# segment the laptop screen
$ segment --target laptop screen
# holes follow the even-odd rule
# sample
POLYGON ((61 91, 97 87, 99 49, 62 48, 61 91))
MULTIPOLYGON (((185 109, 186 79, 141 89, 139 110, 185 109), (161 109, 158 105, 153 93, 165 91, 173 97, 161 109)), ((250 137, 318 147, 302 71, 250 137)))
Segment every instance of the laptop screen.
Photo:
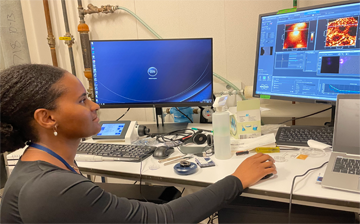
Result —
POLYGON ((333 145, 333 151, 340 152, 344 152, 348 154, 353 154, 360 155, 360 120, 359 116, 360 112, 360 95, 348 94, 350 95, 339 95, 337 101, 336 115, 335 122, 334 136, 333 145))

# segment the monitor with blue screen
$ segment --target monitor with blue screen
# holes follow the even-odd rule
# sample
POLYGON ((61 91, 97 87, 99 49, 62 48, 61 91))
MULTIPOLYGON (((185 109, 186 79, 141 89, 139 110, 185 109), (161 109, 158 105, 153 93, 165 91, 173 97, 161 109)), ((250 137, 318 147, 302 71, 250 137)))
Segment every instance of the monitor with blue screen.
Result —
POLYGON ((360 1, 347 1, 319 6, 300 9, 295 12, 283 14, 270 13, 260 15, 257 45, 254 86, 254 97, 307 102, 335 104, 337 94, 360 94, 360 28, 359 24, 360 18, 360 1))
POLYGON ((95 103, 96 102, 103 108, 143 107, 199 106, 212 105, 213 81, 212 38, 203 38, 201 39, 177 39, 143 40, 94 40, 90 41, 92 62, 95 103))

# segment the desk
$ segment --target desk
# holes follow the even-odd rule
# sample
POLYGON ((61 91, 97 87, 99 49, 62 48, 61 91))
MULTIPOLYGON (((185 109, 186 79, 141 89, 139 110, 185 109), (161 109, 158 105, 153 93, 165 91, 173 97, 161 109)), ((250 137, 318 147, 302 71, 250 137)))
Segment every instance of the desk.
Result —
MULTIPOLYGON (((188 176, 181 176, 176 174, 173 170, 173 165, 165 166, 161 165, 161 169, 153 170, 149 169, 149 166, 156 161, 152 156, 140 163, 116 162, 78 162, 81 171, 85 174, 133 180, 139 180, 140 176, 140 166, 142 166, 142 181, 167 185, 205 187, 221 179, 235 171, 238 166, 248 155, 238 156, 234 155, 231 159, 225 160, 217 160, 213 155, 212 158, 217 166, 199 169, 196 173, 188 176)), ((360 194, 332 189, 324 188, 319 184, 316 184, 316 179, 319 173, 325 173, 326 165, 322 168, 311 172, 305 177, 297 178, 294 186, 293 197, 293 203, 302 205, 318 207, 359 213, 360 201, 360 194)), ((261 181, 255 185, 245 190, 242 196, 288 203, 293 177, 304 173, 309 169, 317 167, 329 160, 330 153, 328 152, 324 157, 309 157, 305 160, 301 160, 293 158, 289 158, 287 162, 276 162, 278 174, 272 178, 261 181)), ((188 127, 194 127, 206 129, 210 129, 212 125, 202 124, 189 124, 188 127)), ((170 156, 182 155, 180 152, 176 152, 170 156)), ((279 153, 275 153, 271 156, 279 155, 279 153)), ((284 152, 289 154, 292 152, 284 152)), ((194 162, 194 159, 189 160, 194 162)))

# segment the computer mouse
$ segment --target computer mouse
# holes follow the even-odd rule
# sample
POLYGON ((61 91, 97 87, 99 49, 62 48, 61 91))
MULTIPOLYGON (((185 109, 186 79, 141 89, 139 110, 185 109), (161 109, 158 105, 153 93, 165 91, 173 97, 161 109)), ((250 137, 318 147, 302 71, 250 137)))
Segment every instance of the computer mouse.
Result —
POLYGON ((172 147, 164 146, 160 146, 156 148, 153 154, 153 157, 156 159, 164 159, 168 157, 174 152, 174 148, 172 147))
POLYGON ((271 173, 266 175, 262 178, 260 179, 262 180, 267 179, 271 177, 272 175, 273 177, 273 173, 271 173))

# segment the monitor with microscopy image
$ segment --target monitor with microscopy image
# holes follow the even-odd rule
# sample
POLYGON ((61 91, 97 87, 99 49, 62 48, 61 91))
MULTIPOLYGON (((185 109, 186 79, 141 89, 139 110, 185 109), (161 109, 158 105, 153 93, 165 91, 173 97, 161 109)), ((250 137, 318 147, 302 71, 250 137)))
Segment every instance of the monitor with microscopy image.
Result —
POLYGON ((320 103, 326 103, 335 105, 337 94, 360 94, 360 28, 359 24, 360 18, 360 1, 344 1, 335 3, 298 9, 294 12, 282 14, 273 13, 263 14, 259 16, 259 22, 253 96, 261 98, 320 103))

